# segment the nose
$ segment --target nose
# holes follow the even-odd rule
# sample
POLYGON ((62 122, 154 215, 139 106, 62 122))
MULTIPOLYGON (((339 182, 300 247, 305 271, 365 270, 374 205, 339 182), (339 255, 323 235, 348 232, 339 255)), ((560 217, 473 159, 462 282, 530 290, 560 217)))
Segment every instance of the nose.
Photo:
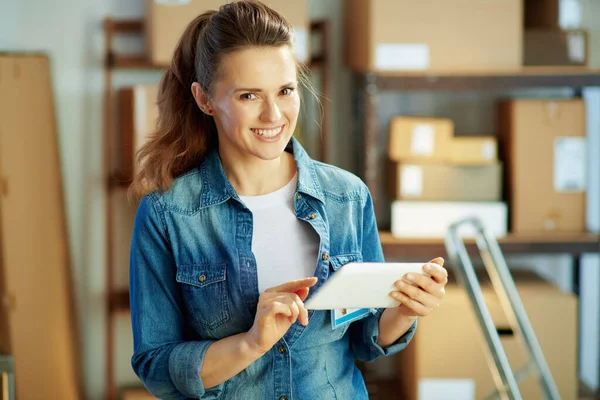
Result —
POLYGON ((261 120, 265 122, 276 122, 281 120, 282 115, 280 109, 278 105, 275 101, 265 101, 263 109, 261 115, 261 120))

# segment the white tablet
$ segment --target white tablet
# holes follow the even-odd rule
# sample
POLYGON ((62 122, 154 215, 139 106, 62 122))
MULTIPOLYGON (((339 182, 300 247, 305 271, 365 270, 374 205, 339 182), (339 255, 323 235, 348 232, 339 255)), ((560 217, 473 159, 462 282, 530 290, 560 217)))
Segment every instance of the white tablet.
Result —
POLYGON ((410 272, 427 275, 422 268, 425 263, 348 263, 342 267, 305 302, 305 307, 310 310, 332 310, 342 308, 391 308, 399 306, 399 302, 388 294, 397 289, 394 283, 410 272))

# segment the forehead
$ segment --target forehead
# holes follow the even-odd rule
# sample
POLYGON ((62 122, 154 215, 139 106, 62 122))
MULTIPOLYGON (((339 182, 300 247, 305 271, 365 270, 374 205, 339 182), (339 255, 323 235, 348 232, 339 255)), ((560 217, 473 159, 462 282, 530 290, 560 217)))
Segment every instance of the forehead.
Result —
POLYGON ((296 63, 291 49, 287 46, 281 46, 277 47, 252 47, 240 49, 226 55, 222 58, 221 69, 217 85, 232 87, 261 88, 278 87, 282 85, 297 80, 297 74, 296 63))

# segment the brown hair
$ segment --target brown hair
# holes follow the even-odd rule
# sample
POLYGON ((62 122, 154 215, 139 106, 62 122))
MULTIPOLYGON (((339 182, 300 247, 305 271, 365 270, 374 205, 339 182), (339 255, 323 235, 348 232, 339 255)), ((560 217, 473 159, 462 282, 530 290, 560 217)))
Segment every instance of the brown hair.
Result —
MULTIPOLYGON (((174 179, 188 171, 200 162, 209 149, 217 145, 217 130, 212 116, 206 115, 199 109, 191 92, 192 82, 198 82, 205 93, 212 94, 213 84, 218 77, 220 63, 225 55, 247 46, 293 46, 293 28, 282 15, 258 1, 246 0, 233 2, 220 7, 219 11, 208 11, 197 17, 187 26, 174 52, 170 67, 164 72, 160 83, 157 101, 159 112, 156 130, 138 152, 136 156, 136 172, 130 187, 130 196, 137 200, 147 193, 157 189, 164 191, 170 187, 174 179)), ((312 91, 303 65, 297 62, 299 82, 312 91)))

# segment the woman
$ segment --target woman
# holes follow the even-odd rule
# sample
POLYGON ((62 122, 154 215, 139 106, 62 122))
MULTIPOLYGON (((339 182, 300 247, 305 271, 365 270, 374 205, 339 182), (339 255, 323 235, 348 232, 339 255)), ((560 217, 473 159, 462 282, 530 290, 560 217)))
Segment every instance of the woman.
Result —
POLYGON ((354 261, 377 262, 383 260, 370 194, 359 178, 337 168, 311 160, 293 136, 300 107, 299 84, 305 79, 292 54, 292 28, 280 14, 253 0, 232 3, 197 17, 187 28, 162 79, 158 101, 160 116, 157 132, 139 154, 140 165, 132 189, 142 198, 136 216, 131 249, 131 306, 134 341, 133 368, 152 394, 162 399, 367 399, 367 391, 354 359, 370 361, 402 350, 414 334, 417 316, 427 315, 442 299, 447 276, 440 258, 424 266, 432 278, 415 277, 415 285, 405 284, 392 294, 403 304, 400 308, 370 311, 362 319, 332 330, 331 311, 306 311, 303 301, 343 264, 354 261))

